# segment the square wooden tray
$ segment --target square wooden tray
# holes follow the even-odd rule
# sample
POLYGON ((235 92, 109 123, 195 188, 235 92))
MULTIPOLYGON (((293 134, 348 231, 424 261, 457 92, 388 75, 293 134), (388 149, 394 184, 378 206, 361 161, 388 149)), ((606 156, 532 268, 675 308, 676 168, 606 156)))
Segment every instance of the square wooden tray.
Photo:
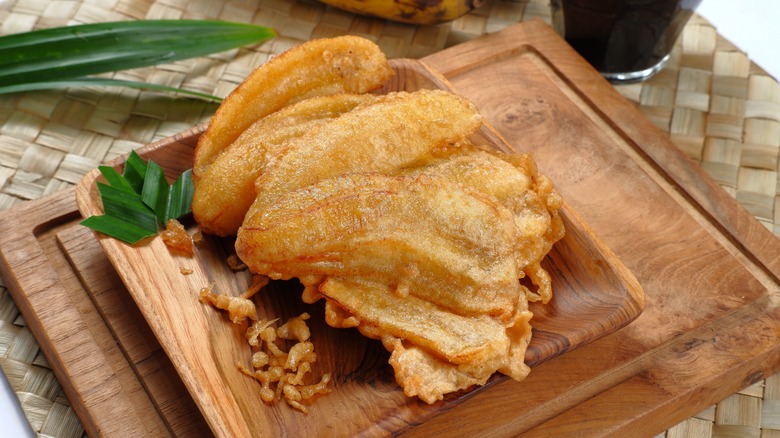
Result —
MULTIPOLYGON (((643 315, 621 330, 539 365, 524 382, 499 381, 420 423, 398 425, 395 416, 374 431, 401 430, 408 436, 429 436, 434 433, 462 436, 490 432, 495 436, 545 436, 577 433, 584 437, 615 434, 650 435, 660 432, 730 394, 780 369, 780 242, 671 143, 542 22, 527 22, 424 58, 423 62, 446 77, 458 91, 474 101, 488 120, 512 145, 534 153, 541 170, 552 178, 562 195, 636 276, 648 299, 643 315)), ((128 295, 115 292, 124 287, 89 230, 72 225, 79 219, 72 190, 13 208, 0 214, 0 273, 90 434, 194 435, 209 429, 175 372, 171 363, 128 295)))

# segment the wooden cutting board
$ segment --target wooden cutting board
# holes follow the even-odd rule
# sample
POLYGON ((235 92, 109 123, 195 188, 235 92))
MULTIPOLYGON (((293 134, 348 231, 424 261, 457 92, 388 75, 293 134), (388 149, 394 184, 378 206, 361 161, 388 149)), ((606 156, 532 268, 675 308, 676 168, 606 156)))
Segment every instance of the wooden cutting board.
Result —
MULTIPOLYGON (((412 436, 439 434, 466 436, 489 431, 494 435, 558 436, 575 432, 587 436, 656 434, 734 392, 780 369, 780 242, 689 160, 542 22, 527 22, 422 59, 424 63, 443 74, 460 92, 475 102, 488 120, 511 144, 534 153, 541 170, 552 178, 562 195, 636 276, 646 293, 646 308, 640 317, 622 330, 537 366, 525 382, 500 381, 422 423, 409 425, 403 433, 412 436)), ((0 214, 0 273, 90 434, 147 436, 204 434, 209 429, 150 330, 89 231, 79 226, 73 190, 67 190, 0 214)))
MULTIPOLYGON (((250 349, 242 332, 221 313, 199 302, 196 292, 210 284, 216 292, 236 295, 247 288, 252 279, 248 271, 234 272, 225 261, 234 248, 234 241, 205 234, 191 257, 171 253, 159 237, 132 246, 99 234, 98 242, 147 322, 215 434, 222 437, 272 435, 308 436, 326 430, 337 436, 360 434, 368 437, 397 432, 450 408, 475 391, 489 389, 474 387, 448 395, 441 402, 427 404, 414 397, 407 397, 393 378, 386 351, 353 330, 332 329, 324 321, 323 302, 309 306, 301 302, 301 285, 296 281, 273 282, 253 297, 260 319, 285 321, 307 311, 317 360, 310 381, 315 382, 319 373, 329 373, 331 393, 314 401, 306 416, 280 403, 264 405, 258 403, 258 384, 236 370, 236 361, 249 364, 250 349)), ((559 211, 566 232, 542 261, 555 287, 554 298, 548 304, 530 303, 528 308, 533 314, 533 335, 525 353, 525 362, 531 367, 586 344, 626 326, 640 314, 645 299, 636 279, 566 204, 559 211)), ((165 139, 137 150, 140 155, 164 167, 171 182, 192 166, 195 141, 205 127, 201 126, 171 139, 165 139)), ((395 76, 378 92, 409 91, 424 89, 451 89, 447 81, 415 60, 390 60, 395 76)), ((76 189, 76 200, 82 216, 103 215, 103 207, 96 183, 103 175, 96 168, 81 179, 76 189)), ((513 146, 505 142, 485 123, 472 139, 484 146, 511 153, 513 146)), ((192 235, 198 230, 194 221, 184 220, 192 235)), ((506 378, 496 373, 490 382, 506 378)))

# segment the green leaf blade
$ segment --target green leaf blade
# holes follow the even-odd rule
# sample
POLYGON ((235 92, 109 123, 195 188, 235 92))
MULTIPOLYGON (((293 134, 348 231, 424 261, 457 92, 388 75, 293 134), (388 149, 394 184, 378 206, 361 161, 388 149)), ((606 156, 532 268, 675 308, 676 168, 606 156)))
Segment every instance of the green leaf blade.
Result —
POLYGON ((102 201, 104 216, 92 216, 81 223, 84 225, 129 243, 156 234, 171 219, 177 219, 191 212, 191 205, 194 188, 191 169, 182 173, 173 184, 169 185, 162 168, 152 160, 146 162, 133 150, 127 158, 122 176, 112 167, 102 165, 99 169, 109 183, 96 183, 102 201))
POLYGON ((117 189, 120 189, 135 193, 135 192, 126 179, 121 176, 113 167, 109 166, 99 166, 98 169, 103 176, 105 178, 109 185, 117 189))
POLYGON ((194 186, 192 182, 192 172, 190 168, 179 176, 170 189, 166 212, 166 224, 169 219, 173 219, 181 217, 191 212, 191 206, 194 190, 194 186))
POLYGON ((99 216, 91 216, 81 221, 80 224, 107 235, 118 239, 130 244, 135 244, 145 238, 153 236, 157 234, 158 230, 150 231, 131 222, 107 215, 101 215, 99 216))
POLYGON ((67 79, 120 70, 141 67, 212 54, 273 38, 276 34, 272 29, 258 25, 211 20, 141 20, 68 26, 9 35, 0 37, 0 83, 7 86, 27 83, 67 79))
POLYGON ((125 162, 122 176, 133 189, 135 193, 141 195, 148 167, 147 163, 135 151, 131 151, 125 162))
POLYGON ((217 102, 223 100, 219 97, 204 93, 156 84, 143 82, 123 80, 86 77, 81 77, 65 80, 56 80, 10 85, 0 85, 0 94, 6 94, 23 92, 80 87, 91 86, 114 87, 124 87, 145 90, 150 90, 174 93, 217 102))
POLYGON ((155 213, 143 202, 140 195, 133 193, 107 185, 98 183, 98 188, 103 204, 104 214, 110 216, 122 219, 137 224, 138 226, 150 231, 154 231, 158 229, 156 217, 155 213))
POLYGON ((169 197, 170 187, 165 178, 164 173, 161 167, 152 161, 149 161, 146 176, 143 187, 142 196, 143 202, 153 210, 161 227, 164 227, 167 222, 167 206, 169 197))

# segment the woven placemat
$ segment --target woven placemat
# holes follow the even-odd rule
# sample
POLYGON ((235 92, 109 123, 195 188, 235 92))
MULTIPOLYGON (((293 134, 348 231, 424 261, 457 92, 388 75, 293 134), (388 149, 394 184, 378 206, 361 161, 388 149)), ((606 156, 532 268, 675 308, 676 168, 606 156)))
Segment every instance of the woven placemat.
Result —
POLYGON ((696 161, 729 193, 776 235, 780 236, 780 181, 778 174, 780 143, 780 83, 749 59, 748 55, 720 36, 712 25, 699 16, 694 16, 684 30, 666 68, 656 76, 644 83, 616 87, 620 93, 638 105, 640 110, 657 126, 669 134, 671 140, 691 158, 696 161))
MULTIPOLYGON (((550 23, 549 0, 487 0, 483 7, 453 22, 437 26, 411 26, 358 16, 329 8, 314 1, 260 0, 249 1, 175 0, 138 0, 74 1, 21 0, 0 2, 0 35, 70 24, 135 19, 209 18, 261 24, 277 28, 280 36, 262 45, 168 65, 117 73, 115 77, 172 85, 221 96, 227 95, 253 68, 289 47, 309 39, 350 33, 365 36, 377 42, 390 57, 420 57, 520 21, 538 18, 550 23)), ((780 180, 778 176, 778 152, 780 148, 780 85, 701 18, 695 15, 686 27, 665 70, 645 83, 616 87, 683 150, 774 233, 780 237, 780 180)), ((85 173, 105 161, 156 140, 167 137, 208 119, 217 105, 188 99, 174 99, 156 92, 123 89, 91 88, 0 96, 0 210, 75 185, 85 173)), ((0 278, 0 365, 16 392, 31 425, 40 436, 79 437, 84 431, 0 278)), ((659 435, 670 437, 780 437, 780 375, 775 375, 738 393, 659 435)))

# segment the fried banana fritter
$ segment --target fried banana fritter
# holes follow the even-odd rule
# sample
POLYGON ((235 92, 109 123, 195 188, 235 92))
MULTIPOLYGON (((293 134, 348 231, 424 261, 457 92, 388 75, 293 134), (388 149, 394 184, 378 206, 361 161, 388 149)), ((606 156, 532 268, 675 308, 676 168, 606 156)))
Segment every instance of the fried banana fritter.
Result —
POLYGON ((199 140, 196 150, 193 168, 193 179, 197 181, 211 162, 257 120, 294 102, 316 96, 344 93, 365 93, 380 87, 394 74, 385 56, 376 44, 364 38, 349 35, 332 38, 312 40, 287 50, 256 69, 234 90, 225 98, 211 119, 207 129, 199 140))
POLYGON ((203 232, 222 236, 235 235, 249 208, 256 198, 255 183, 262 170, 272 158, 276 156, 290 140, 299 137, 363 103, 377 98, 369 94, 339 94, 310 98, 290 105, 259 120, 253 124, 207 166, 203 167, 203 171, 197 183, 192 203, 192 211, 203 232))
POLYGON ((399 92, 384 95, 322 125, 288 143, 288 149, 267 165, 256 182, 257 198, 251 209, 260 210, 274 202, 276 197, 288 191, 303 187, 322 179, 345 173, 360 171, 373 171, 384 172, 430 160, 438 149, 460 142, 478 130, 482 119, 474 105, 461 97, 439 90, 421 90, 413 93, 399 92))
POLYGON ((557 211, 562 205, 562 200, 555 190, 549 179, 539 173, 531 156, 527 154, 508 155, 495 151, 481 149, 471 145, 453 151, 447 156, 434 160, 428 165, 408 170, 408 174, 422 174, 446 178, 495 198, 501 204, 511 211, 521 235, 515 255, 518 265, 537 287, 536 291, 528 295, 530 300, 548 302, 552 296, 549 274, 537 264, 548 253, 554 243, 563 236, 564 228, 557 211))
POLYGON ((341 327, 343 315, 353 315, 360 323, 356 326, 364 336, 380 340, 391 353, 389 362, 394 369, 396 379, 407 396, 416 396, 428 403, 433 403, 449 393, 475 385, 484 385, 489 377, 498 371, 517 380, 525 378, 530 370, 524 362, 524 356, 531 334, 530 320, 532 315, 523 294, 516 293, 517 302, 510 318, 503 321, 484 315, 466 317, 440 307, 428 301, 411 296, 403 297, 398 295, 385 284, 362 278, 345 279, 330 277, 320 287, 328 303, 339 307, 340 311, 327 313, 330 317, 327 322, 336 327, 341 327))
POLYGON ((338 176, 283 195, 266 209, 250 213, 239 231, 236 246, 237 253, 251 271, 277 279, 300 278, 305 286, 315 286, 325 277, 370 277, 395 286, 396 293, 417 296, 454 312, 466 315, 486 314, 498 317, 511 313, 519 286, 517 279, 521 275, 515 259, 515 243, 520 237, 509 210, 477 192, 468 190, 446 179, 421 176, 413 177, 389 176, 373 172, 338 176))
POLYGON ((451 393, 484 383, 496 371, 521 381, 530 371, 523 359, 531 337, 529 301, 549 302, 553 294, 549 276, 540 263, 564 231, 558 212, 563 203, 549 179, 539 173, 530 155, 501 153, 472 143, 483 122, 474 104, 459 96, 441 90, 423 90, 356 97, 339 94, 345 91, 362 93, 383 84, 389 76, 385 60, 369 42, 361 39, 323 40, 250 77, 243 90, 229 97, 197 147, 195 162, 195 218, 204 230, 219 235, 236 234, 235 249, 251 272, 275 279, 298 278, 304 286, 303 301, 325 300, 325 322, 336 328, 356 328, 365 336, 379 340, 391 354, 389 362, 404 393, 431 404, 451 393))

